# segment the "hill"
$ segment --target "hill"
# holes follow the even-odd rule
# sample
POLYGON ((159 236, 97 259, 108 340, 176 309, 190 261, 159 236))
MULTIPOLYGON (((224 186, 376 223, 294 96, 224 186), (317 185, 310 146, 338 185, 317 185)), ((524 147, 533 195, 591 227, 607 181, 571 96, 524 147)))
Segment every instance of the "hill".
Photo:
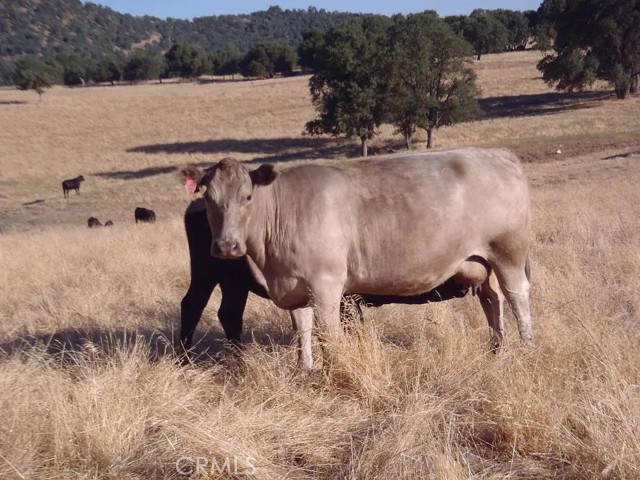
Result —
POLYGON ((305 31, 316 28, 323 30, 357 16, 349 13, 329 12, 311 7, 306 10, 284 10, 278 7, 272 7, 265 11, 242 15, 228 15, 200 17, 192 21, 177 19, 164 20, 149 16, 138 17, 117 12, 109 8, 90 3, 83 4, 80 0, 16 0, 9 2, 0 2, 0 30, 2 37, 0 44, 0 57, 9 58, 25 54, 35 54, 48 59, 60 54, 73 54, 95 58, 101 58, 115 52, 125 53, 136 48, 147 48, 153 50, 165 50, 178 41, 184 41, 200 47, 209 52, 230 49, 246 51, 258 41, 271 40, 286 40, 296 48, 302 40, 302 35, 305 31))

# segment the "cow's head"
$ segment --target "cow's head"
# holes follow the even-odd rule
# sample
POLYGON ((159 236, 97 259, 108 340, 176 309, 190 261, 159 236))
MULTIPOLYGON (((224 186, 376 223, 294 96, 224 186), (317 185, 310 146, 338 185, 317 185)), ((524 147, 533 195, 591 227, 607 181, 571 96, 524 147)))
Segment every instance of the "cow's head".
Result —
POLYGON ((248 170, 242 163, 229 159, 224 159, 214 166, 203 171, 193 166, 182 168, 186 191, 192 195, 204 187, 204 196, 206 203, 208 221, 211 229, 212 235, 211 255, 218 258, 229 259, 237 258, 246 254, 246 242, 252 207, 252 199, 254 191, 257 187, 269 185, 274 181, 278 174, 274 169, 273 165, 266 164, 253 171, 248 170))

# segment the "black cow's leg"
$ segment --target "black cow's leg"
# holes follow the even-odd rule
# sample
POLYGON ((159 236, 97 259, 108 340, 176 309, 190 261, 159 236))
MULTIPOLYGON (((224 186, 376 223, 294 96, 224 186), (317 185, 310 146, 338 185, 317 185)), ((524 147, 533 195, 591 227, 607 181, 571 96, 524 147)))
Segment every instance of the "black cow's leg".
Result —
POLYGON ((238 284, 228 284, 223 282, 221 285, 221 291, 222 295, 221 304, 218 312, 218 316, 228 341, 238 347, 241 343, 241 335, 243 327, 243 315, 247 300, 249 290, 246 285, 238 284))
POLYGON ((192 347, 193 337, 196 328, 200 320, 202 313, 208 302, 213 290, 218 283, 215 278, 210 276, 199 278, 192 278, 191 284, 181 303, 181 323, 180 338, 177 347, 178 354, 182 356, 192 347))

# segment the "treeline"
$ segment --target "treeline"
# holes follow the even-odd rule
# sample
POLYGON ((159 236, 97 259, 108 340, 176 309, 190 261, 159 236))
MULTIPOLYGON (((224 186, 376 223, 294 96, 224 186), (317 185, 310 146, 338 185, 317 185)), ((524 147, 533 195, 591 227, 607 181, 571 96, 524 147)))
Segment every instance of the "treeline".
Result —
MULTIPOLYGON (((57 43, 52 40, 45 42, 48 47, 41 55, 33 48, 27 49, 27 55, 15 56, 16 60, 0 59, 0 84, 24 86, 24 69, 36 70, 47 77, 48 84, 80 85, 89 82, 131 82, 179 77, 184 78, 195 78, 201 75, 241 76, 256 78, 268 78, 278 75, 289 75, 299 66, 309 71, 313 71, 313 61, 309 59, 319 35, 354 18, 377 17, 373 15, 359 16, 348 14, 329 13, 311 8, 307 10, 282 10, 277 7, 247 16, 208 17, 189 21, 167 20, 172 25, 181 25, 179 32, 187 32, 187 25, 201 32, 200 36, 172 31, 172 37, 182 36, 198 40, 194 42, 181 40, 166 45, 166 36, 154 37, 146 43, 138 41, 138 48, 124 49, 124 45, 139 37, 138 28, 151 18, 145 17, 133 22, 134 17, 118 14, 108 9, 90 4, 78 7, 75 0, 58 0, 48 3, 42 2, 35 7, 41 20, 48 17, 42 12, 55 12, 54 17, 65 16, 60 4, 68 5, 79 16, 78 11, 96 12, 93 25, 98 23, 118 40, 112 48, 96 50, 100 42, 88 41, 88 47, 83 43, 84 35, 72 35, 66 30, 59 32, 66 48, 50 48, 57 43), (238 29, 264 32, 264 37, 243 49, 251 35, 244 37, 242 42, 228 43, 237 35, 229 35, 226 43, 211 47, 203 32, 216 31, 208 28, 214 19, 221 20, 229 28, 234 24, 238 29), (289 31, 291 38, 271 39, 285 22, 290 27, 280 30, 280 35, 286 37, 289 31), (121 20, 119 29, 111 30, 108 26, 114 23, 114 15, 121 20), (300 32, 300 27, 322 25, 300 32), (70 48, 70 38, 76 48, 70 48)), ((482 54, 524 48, 536 26, 536 16, 532 11, 527 13, 505 10, 477 10, 468 16, 445 17, 453 31, 473 45, 478 59, 482 54)), ((49 25, 47 32, 55 32, 54 26, 49 25)), ((5 53, 12 47, 4 45, 5 53)), ((8 39, 16 39, 15 33, 8 39)))
POLYGON ((0 58, 13 59, 18 56, 32 54, 50 62, 60 55, 73 55, 96 60, 118 53, 127 54, 133 50, 142 49, 154 54, 164 52, 176 43, 188 43, 208 52, 235 50, 245 53, 258 42, 280 40, 286 41, 295 49, 300 44, 304 32, 313 29, 325 30, 358 16, 350 13, 334 12, 314 8, 286 10, 276 7, 246 15, 225 15, 196 18, 192 21, 169 18, 165 20, 149 16, 138 17, 116 12, 109 8, 90 3, 83 4, 80 0, 14 0, 0 2, 0 58))
POLYGON ((291 75, 298 64, 298 55, 291 45, 283 41, 270 41, 258 43, 243 55, 233 50, 210 53, 186 43, 175 43, 164 54, 154 53, 143 50, 135 51, 128 55, 111 55, 100 60, 96 60, 71 54, 59 55, 52 60, 48 61, 34 55, 21 56, 14 62, 0 61, 0 69, 6 84, 13 84, 22 89, 32 89, 31 79, 38 76, 42 85, 49 86, 59 84, 70 86, 84 85, 88 83, 109 83, 114 84, 124 81, 132 83, 149 80, 161 80, 171 78, 194 79, 203 75, 217 75, 234 77, 237 73, 245 77, 260 78, 271 78, 277 75, 291 75))

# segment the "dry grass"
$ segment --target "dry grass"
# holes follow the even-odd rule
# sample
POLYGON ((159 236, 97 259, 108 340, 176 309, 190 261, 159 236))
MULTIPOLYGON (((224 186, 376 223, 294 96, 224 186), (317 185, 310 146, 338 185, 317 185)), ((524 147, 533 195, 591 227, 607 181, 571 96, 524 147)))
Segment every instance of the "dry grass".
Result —
MULTIPOLYGON (((40 103, 34 94, 0 90, 0 338, 0 478, 181 478, 175 462, 184 470, 208 463, 195 477, 270 478, 569 478, 640 478, 640 173, 637 112, 639 97, 622 103, 592 95, 570 98, 554 96, 537 78, 534 52, 485 57, 477 66, 486 100, 500 105, 488 119, 442 130, 438 146, 508 144, 533 161, 526 165, 533 189, 533 309, 538 347, 532 352, 521 348, 513 320, 508 321, 508 347, 498 356, 487 355, 488 331, 475 297, 429 306, 391 306, 365 310, 366 320, 333 348, 331 367, 304 379, 299 375, 287 315, 268 302, 251 297, 246 314, 248 348, 242 361, 203 358, 190 368, 176 366, 169 352, 179 320, 179 303, 188 283, 188 260, 180 216, 187 201, 170 168, 187 161, 208 162, 229 154, 242 158, 310 159, 321 153, 344 157, 355 145, 300 137, 301 125, 312 116, 304 77, 277 81, 51 90, 40 103), (63 201, 59 181, 82 173, 87 179, 80 196, 63 201), (133 208, 139 204, 156 209, 158 223, 133 227, 133 208), (113 229, 89 230, 84 223, 90 214, 117 222, 113 229), (499 114, 510 107, 510 118, 499 114)), ((219 352, 222 334, 214 315, 220 298, 215 294, 197 334, 199 351, 219 352)), ((385 127, 378 146, 400 143, 385 127)))

